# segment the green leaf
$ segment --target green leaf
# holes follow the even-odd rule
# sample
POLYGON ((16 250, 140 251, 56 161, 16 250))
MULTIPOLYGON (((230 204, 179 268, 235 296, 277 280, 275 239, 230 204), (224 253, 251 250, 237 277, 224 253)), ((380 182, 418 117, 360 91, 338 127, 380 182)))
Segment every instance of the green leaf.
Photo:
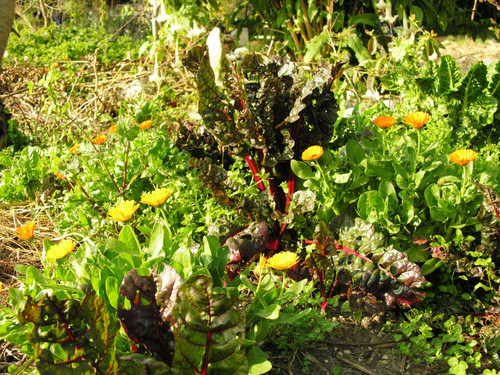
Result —
POLYGON ((248 374, 249 365, 243 349, 245 325, 245 312, 234 308, 237 302, 235 296, 228 297, 223 293, 214 293, 212 280, 206 276, 195 276, 186 280, 179 290, 176 303, 173 310, 174 323, 173 327, 176 346, 172 367, 181 374, 201 373, 214 375, 219 374, 248 374))
POLYGON ((441 265, 445 264, 443 260, 435 258, 431 258, 424 263, 421 268, 422 272, 423 275, 426 276, 430 274, 436 270, 437 269, 441 267, 441 265))
POLYGON ((133 255, 137 255, 140 256, 141 254, 141 250, 137 242, 137 238, 134 232, 134 231, 130 225, 125 225, 120 232, 118 239, 122 242, 131 250, 133 255))
POLYGON ((155 224, 150 238, 149 245, 147 252, 149 256, 148 259, 155 258, 161 256, 168 256, 169 250, 171 249, 172 243, 168 231, 165 226, 157 222, 155 224))
POLYGON ((108 298, 108 300, 111 306, 116 309, 118 304, 119 293, 118 295, 119 284, 118 280, 114 277, 109 277, 105 279, 105 284, 106 294, 108 298))
POLYGON ((378 15, 371 13, 364 13, 362 14, 358 14, 354 16, 349 18, 349 26, 359 24, 363 24, 368 25, 376 28, 378 21, 379 23, 379 19, 378 15))
POLYGON ((361 163, 361 162, 365 157, 366 156, 364 151, 362 147, 357 141, 353 139, 349 139, 346 146, 346 150, 347 156, 352 163, 356 165, 357 164, 361 163))
POLYGON ((263 309, 259 310, 252 311, 252 313, 260 317, 265 319, 274 320, 278 318, 280 313, 281 307, 280 305, 276 304, 272 304, 263 309))
POLYGON ((315 175, 311 168, 307 163, 295 160, 291 160, 291 168, 295 175, 300 178, 305 180, 316 177, 315 176, 315 175))
POLYGON ((249 366, 249 370, 248 375, 258 375, 263 374, 269 372, 272 368, 272 364, 268 359, 269 355, 256 346, 252 346, 247 353, 247 358, 249 366))
POLYGON ((455 90, 458 86, 462 78, 459 66, 453 57, 446 55, 441 57, 441 62, 439 67, 438 84, 438 88, 437 95, 443 95, 447 94, 451 91, 455 90))

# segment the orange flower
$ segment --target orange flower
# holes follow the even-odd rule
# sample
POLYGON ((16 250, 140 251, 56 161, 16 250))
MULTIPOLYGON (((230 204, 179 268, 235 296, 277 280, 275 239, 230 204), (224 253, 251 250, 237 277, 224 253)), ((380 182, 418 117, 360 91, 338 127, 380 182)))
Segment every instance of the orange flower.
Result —
POLYGON ((403 122, 408 125, 412 126, 414 128, 418 129, 423 127, 426 122, 430 120, 430 115, 426 113, 421 111, 417 111, 408 115, 403 118, 403 122))
POLYGON ((323 147, 322 147, 318 145, 314 145, 307 148, 302 154, 302 160, 308 161, 312 160, 316 160, 320 158, 323 154, 323 147))
POLYGON ((472 150, 468 149, 462 149, 456 151, 450 155, 450 161, 451 161, 456 164, 463 166, 471 162, 477 158, 477 154, 472 150))
POLYGON ((100 135, 94 138, 92 141, 94 144, 101 144, 105 143, 106 139, 106 135, 105 134, 101 134, 103 135, 100 135))
POLYGON ((56 176, 61 179, 64 180, 68 179, 67 178, 67 177, 58 172, 56 172, 56 176))
POLYGON ((52 66, 54 67, 52 68, 56 68, 59 67, 59 63, 55 62, 55 64, 54 62, 52 66))
POLYGON ((26 240, 30 240, 33 238, 34 234, 34 230, 36 226, 35 223, 31 222, 21 227, 17 228, 16 227, 17 236, 22 239, 26 240))
POLYGON ((374 123, 381 128, 387 128, 397 123, 397 119, 391 116, 379 116, 373 120, 374 123))
POLYGON ((63 58, 64 60, 68 60, 70 58, 68 56, 64 56, 63 58))
POLYGON ((152 124, 152 120, 148 120, 143 122, 138 125, 141 130, 149 129, 150 128, 152 124))
POLYGON ((76 155, 80 154, 76 150, 80 149, 80 143, 79 143, 77 144, 76 144, 69 149, 69 151, 76 155))
POLYGON ((117 125, 114 125, 109 128, 109 132, 113 133, 117 133, 117 125))

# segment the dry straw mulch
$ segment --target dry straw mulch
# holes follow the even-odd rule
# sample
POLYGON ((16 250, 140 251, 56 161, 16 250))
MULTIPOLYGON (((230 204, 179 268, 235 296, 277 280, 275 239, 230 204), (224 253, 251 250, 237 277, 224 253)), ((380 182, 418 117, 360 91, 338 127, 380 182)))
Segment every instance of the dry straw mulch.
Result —
POLYGON ((18 238, 16 234, 16 228, 26 224, 31 221, 35 221, 36 225, 33 241, 37 248, 42 252, 43 246, 43 241, 45 238, 53 240, 58 235, 55 223, 44 213, 43 207, 35 206, 35 203, 20 203, 18 204, 0 204, 0 281, 3 285, 0 295, 0 304, 4 305, 8 294, 8 287, 18 287, 20 282, 16 279, 20 274, 15 270, 15 266, 20 264, 25 265, 29 265, 41 268, 41 262, 33 244, 28 241, 18 238))

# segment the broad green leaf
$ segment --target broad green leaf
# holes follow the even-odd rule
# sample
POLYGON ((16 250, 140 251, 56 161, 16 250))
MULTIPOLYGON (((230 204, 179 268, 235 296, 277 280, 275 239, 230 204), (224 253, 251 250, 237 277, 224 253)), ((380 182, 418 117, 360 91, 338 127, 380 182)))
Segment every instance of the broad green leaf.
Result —
POLYGON ((118 295, 119 284, 118 280, 114 277, 107 277, 105 280, 105 284, 106 294, 108 298, 108 300, 111 306, 116 309, 118 304, 119 293, 118 295))
POLYGON ((444 264, 445 264, 443 260, 435 258, 431 258, 424 263, 421 268, 422 272, 423 275, 426 276, 430 274, 440 267, 444 264))
POLYGON ((150 239, 148 249, 147 251, 148 255, 148 259, 155 258, 161 256, 170 256, 169 251, 171 248, 172 242, 169 235, 168 231, 163 224, 155 223, 150 239))
POLYGON ((141 250, 138 243, 137 242, 137 238, 132 227, 129 225, 125 225, 120 232, 118 239, 122 242, 131 250, 133 255, 141 255, 141 250))
POLYGON ((376 14, 370 13, 365 13, 363 14, 358 14, 354 16, 349 18, 349 26, 359 24, 363 24, 368 25, 374 27, 376 27, 378 22, 379 22, 379 18, 376 14))
POLYGON ((295 160, 291 160, 291 168, 295 175, 300 178, 305 180, 310 179, 315 177, 315 174, 307 163, 295 160))
POLYGON ((259 348, 257 346, 253 345, 247 353, 246 355, 248 362, 249 366, 249 370, 248 375, 257 375, 264 374, 268 372, 272 369, 272 365, 268 358, 268 354, 263 351, 259 348))
POLYGON ((281 306, 277 304, 273 304, 268 306, 263 309, 257 310, 252 311, 252 313, 260 317, 265 319, 274 320, 278 318, 280 313, 281 307, 281 306))
POLYGON ((346 150, 347 156, 352 163, 355 164, 359 164, 365 157, 366 156, 364 151, 362 147, 357 141, 353 139, 349 139, 346 146, 346 150))
POLYGON ((438 88, 437 95, 444 95, 457 88, 462 78, 462 74, 458 65, 454 58, 448 55, 446 55, 441 57, 441 62, 439 68, 438 84, 438 88))

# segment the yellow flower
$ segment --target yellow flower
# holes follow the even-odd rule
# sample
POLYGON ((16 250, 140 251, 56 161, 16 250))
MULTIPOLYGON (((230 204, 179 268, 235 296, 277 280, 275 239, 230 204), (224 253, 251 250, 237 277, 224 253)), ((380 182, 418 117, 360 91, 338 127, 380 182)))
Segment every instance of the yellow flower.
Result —
POLYGON ((67 177, 58 172, 56 172, 56 176, 61 179, 64 180, 68 179, 67 178, 67 177))
POLYGON ((52 66, 55 68, 57 68, 59 65, 59 63, 55 62, 55 64, 54 62, 52 66))
POLYGON ((306 149, 302 154, 302 160, 306 160, 307 161, 312 160, 316 160, 322 156, 323 154, 323 147, 322 147, 318 145, 314 145, 306 149))
POLYGON ((76 244, 75 242, 69 239, 65 239, 58 243, 60 244, 54 245, 47 251, 46 256, 47 259, 60 259, 64 257, 71 252, 75 248, 76 244))
POLYGON ((422 127, 426 122, 430 120, 430 116, 427 113, 420 111, 409 114, 402 119, 404 123, 413 127, 414 128, 418 129, 422 127))
POLYGON ((299 262, 299 258, 296 254, 289 251, 284 251, 286 252, 281 252, 274 255, 267 260, 267 266, 276 270, 282 271, 287 270, 295 265, 299 262))
POLYGON ((152 192, 143 194, 140 202, 146 204, 157 207, 158 206, 164 203, 173 192, 171 189, 161 188, 152 192))
POLYGON ((104 134, 102 134, 98 136, 91 140, 95 144, 101 144, 105 143, 106 139, 106 135, 104 134))
POLYGON ((454 152, 450 155, 450 161, 451 161, 456 164, 463 166, 471 162, 477 158, 477 154, 472 150, 468 149, 462 149, 454 152))
POLYGON ((108 219, 113 220, 124 222, 129 220, 139 207, 139 204, 137 204, 133 201, 122 201, 108 211, 108 219))
POLYGON ((397 119, 391 116, 379 116, 373 120, 374 123, 381 128, 387 128, 397 123, 397 119))
POLYGON ((267 259, 264 254, 260 254, 259 262, 258 263, 253 269, 253 273, 260 276, 267 271, 267 259))
POLYGON ((26 240, 30 240, 33 238, 34 234, 34 230, 36 226, 35 223, 31 222, 21 227, 17 228, 16 227, 17 236, 22 239, 26 240))
POLYGON ((143 122, 138 125, 141 130, 148 129, 150 128, 152 124, 152 120, 148 120, 143 122))
POLYGON ((117 133, 117 125, 114 125, 110 127, 109 130, 111 133, 117 133))
POLYGON ((76 144, 69 149, 69 151, 76 155, 80 154, 76 150, 80 149, 80 143, 79 143, 77 144, 76 144))

